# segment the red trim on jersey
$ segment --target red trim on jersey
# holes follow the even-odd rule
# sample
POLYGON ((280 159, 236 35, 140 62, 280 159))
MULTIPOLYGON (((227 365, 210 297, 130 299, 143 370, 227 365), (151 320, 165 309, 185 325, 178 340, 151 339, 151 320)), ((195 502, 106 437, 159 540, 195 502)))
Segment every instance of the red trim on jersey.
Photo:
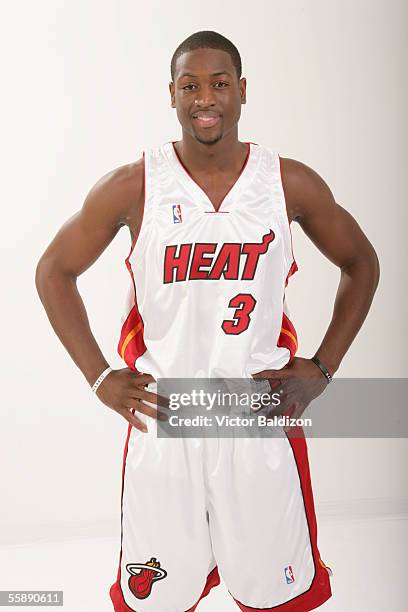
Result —
POLYGON ((290 237, 291 241, 291 245, 292 259, 293 259, 286 281, 286 286, 288 282, 288 280, 296 271, 298 271, 298 266, 294 256, 293 247, 293 241, 291 229, 291 224, 288 219, 290 237))
POLYGON ((146 347, 144 343, 143 334, 143 321, 135 304, 131 309, 121 329, 120 337, 117 349, 119 354, 130 369, 136 372, 135 363, 136 359, 146 351, 146 347))
POLYGON ((298 345, 297 334, 295 328, 287 315, 283 311, 281 331, 277 342, 277 346, 287 348, 290 352, 290 361, 293 359, 297 351, 298 345))
MULTIPOLYGON (((219 210, 226 197, 237 182, 239 178, 240 178, 246 167, 250 156, 251 149, 250 142, 246 142, 248 149, 246 157, 243 165, 239 174, 237 178, 234 182, 230 187, 224 196, 217 210, 206 193, 208 199, 211 203, 214 209, 213 213, 225 212, 219 210)), ((191 175, 181 159, 175 147, 175 143, 176 141, 172 141, 172 145, 177 158, 180 163, 182 167, 193 182, 205 193, 204 191, 191 175)))
POLYGON ((121 545, 119 559, 119 564, 117 576, 117 581, 110 587, 110 597, 114 606, 115 612, 135 612, 130 608, 129 608, 124 600, 120 584, 121 574, 122 545, 123 539, 123 501, 124 485, 125 467, 128 450, 128 446, 132 425, 129 423, 123 457, 122 476, 121 503, 121 545))
MULTIPOLYGON (((293 259, 292 264, 287 277, 286 280, 285 286, 287 285, 289 277, 297 271, 298 271, 298 267, 296 262, 295 260, 293 248, 293 241, 291 229, 291 223, 289 220, 288 215, 287 217, 288 223, 291 243, 292 261, 293 259)), ((281 159, 279 154, 278 153, 279 166, 280 180, 281 180, 282 190, 285 198, 285 195, 283 185, 282 174, 281 159)), ((286 214, 287 210, 285 205, 286 214)))
POLYGON ((292 449, 299 476, 300 483, 307 521, 315 569, 315 574, 310 587, 307 591, 282 604, 268 608, 256 608, 245 605, 234 599, 240 609, 244 612, 253 612, 257 611, 268 612, 303 612, 312 610, 320 606, 332 596, 329 574, 329 570, 321 560, 317 544, 317 528, 307 448, 306 442, 302 428, 296 427, 287 436, 292 449))
POLYGON ((139 237, 143 222, 145 209, 146 199, 146 168, 145 155, 145 151, 143 151, 143 156, 142 154, 143 159, 144 175, 144 197, 141 221, 136 235, 133 243, 131 246, 130 251, 125 261, 126 265, 128 265, 129 259, 136 245, 137 241, 139 237))
POLYGON ((208 595, 212 588, 220 584, 220 580, 217 565, 210 573, 207 578, 206 584, 202 593, 200 597, 194 606, 186 612, 194 612, 198 605, 201 600, 208 595))
POLYGON ((129 312, 127 317, 121 328, 120 337, 117 348, 118 353, 130 369, 137 373, 139 373, 135 366, 135 360, 146 351, 143 334, 144 330, 144 324, 137 305, 136 288, 133 272, 130 261, 130 257, 133 252, 140 234, 143 222, 146 203, 146 173, 145 152, 143 152, 144 174, 144 197, 141 222, 129 253, 125 260, 126 266, 130 274, 132 280, 134 292, 134 304, 129 312))
POLYGON ((288 281, 291 276, 297 271, 298 271, 298 267, 296 262, 297 261, 293 260, 292 264, 288 273, 285 283, 285 289, 288 284, 288 281))

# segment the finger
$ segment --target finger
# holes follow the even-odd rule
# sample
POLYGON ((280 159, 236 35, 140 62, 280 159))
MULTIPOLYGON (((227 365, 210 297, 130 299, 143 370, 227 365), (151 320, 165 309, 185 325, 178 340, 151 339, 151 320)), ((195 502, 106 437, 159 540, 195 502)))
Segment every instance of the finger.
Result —
POLYGON ((293 418, 297 418, 295 419, 301 418, 306 407, 306 406, 303 402, 299 401, 298 400, 295 404, 295 408, 293 412, 293 418))
POLYGON ((130 409, 126 409, 123 411, 121 411, 121 413, 128 422, 137 429, 143 433, 147 433, 148 430, 146 425, 136 416, 134 414, 130 409))
POLYGON ((290 379, 284 379, 286 380, 278 379, 272 379, 272 380, 268 378, 269 379, 263 379, 268 381, 273 395, 276 397, 276 395, 282 396, 285 393, 289 383, 290 383, 290 379))
POLYGON ((287 392, 285 388, 285 385, 280 384, 276 390, 275 390, 273 395, 279 399, 279 403, 278 406, 281 407, 287 403, 287 392))
POLYGON ((163 408, 169 408, 169 399, 165 397, 149 391, 147 391, 141 388, 136 387, 135 389, 131 389, 130 393, 132 398, 135 399, 147 401, 155 406, 160 406, 163 408))
POLYGON ((276 416, 278 419, 281 415, 282 417, 282 412, 280 406, 274 406, 270 407, 266 407, 265 411, 266 413, 267 418, 273 418, 276 416))
POLYGON ((286 399, 284 395, 279 394, 279 402, 277 403, 271 403, 270 405, 266 406, 266 411, 268 416, 272 417, 276 416, 278 417, 283 415, 285 410, 287 409, 287 403, 286 399))
POLYGON ((161 412, 139 400, 135 400, 137 401, 133 404, 136 410, 144 414, 153 418, 163 420, 167 420, 167 415, 162 412, 161 412))
POLYGON ((277 379, 281 378, 282 379, 287 378, 293 375, 289 369, 281 368, 283 369, 277 370, 265 370, 261 372, 251 375, 255 379, 263 379, 268 378, 273 379, 277 379))
POLYGON ((278 378, 280 379, 269 379, 270 386, 272 390, 278 389, 278 388, 282 386, 282 379, 278 378))
POLYGON ((264 405, 268 410, 279 409, 281 404, 283 400, 284 393, 284 389, 279 385, 271 385, 272 391, 267 394, 269 397, 268 403, 264 403, 264 405), (273 389, 273 386, 276 386, 276 389, 273 389))
POLYGON ((135 374, 133 378, 137 385, 144 386, 153 382, 156 382, 153 376, 149 374, 135 374))
POLYGON ((300 400, 299 394, 290 390, 288 391, 285 390, 283 394, 281 395, 282 401, 285 405, 293 404, 298 401, 300 400))
POLYGON ((154 408, 160 407, 164 411, 169 410, 169 400, 167 397, 163 397, 154 393, 139 391, 132 390, 131 393, 130 398, 135 400, 142 401, 145 405, 153 404, 154 408))
POLYGON ((284 398, 280 407, 281 414, 286 417, 286 416, 291 418, 294 407, 294 405, 293 401, 289 400, 288 398, 284 398))

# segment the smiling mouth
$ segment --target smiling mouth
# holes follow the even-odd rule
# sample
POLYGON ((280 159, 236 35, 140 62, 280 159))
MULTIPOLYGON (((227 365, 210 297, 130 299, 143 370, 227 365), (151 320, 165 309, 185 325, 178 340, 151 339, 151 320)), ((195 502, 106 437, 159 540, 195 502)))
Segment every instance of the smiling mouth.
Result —
POLYGON ((221 118, 218 114, 218 116, 212 116, 214 115, 208 116, 201 115, 199 116, 193 116, 193 120, 199 125, 199 127, 205 128, 209 128, 213 127, 218 124, 221 118))

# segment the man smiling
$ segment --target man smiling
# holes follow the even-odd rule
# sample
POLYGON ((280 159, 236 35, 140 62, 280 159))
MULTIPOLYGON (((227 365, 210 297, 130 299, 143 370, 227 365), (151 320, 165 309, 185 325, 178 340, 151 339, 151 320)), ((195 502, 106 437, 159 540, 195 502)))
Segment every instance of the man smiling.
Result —
POLYGON ((331 596, 329 570, 320 557, 305 438, 161 438, 157 435, 157 378, 263 378, 280 380, 293 418, 300 415, 309 401, 320 394, 331 380, 366 317, 378 283, 379 265, 374 249, 352 216, 335 201, 329 187, 315 171, 298 161, 283 158, 269 147, 237 139, 241 105, 246 103, 246 79, 241 76, 241 58, 234 44, 216 32, 205 31, 192 34, 176 49, 171 62, 170 98, 182 128, 182 139, 145 152, 140 160, 115 170, 100 179, 90 191, 81 210, 62 227, 37 264, 36 286, 54 329, 100 400, 129 422, 124 454, 122 496, 122 542, 117 579, 110 592, 115 611, 191 612, 222 576, 237 606, 244 611, 303 612, 317 608, 331 596), (292 249, 290 222, 297 221, 311 240, 341 271, 332 319, 325 335, 312 358, 297 357, 297 336, 286 307, 285 287, 297 268, 292 249), (124 224, 130 229, 132 244, 126 263, 133 287, 123 321, 118 350, 127 367, 112 371, 90 329, 85 308, 76 286, 76 279, 97 259, 124 224), (305 400, 296 382, 306 378, 310 392, 305 400))

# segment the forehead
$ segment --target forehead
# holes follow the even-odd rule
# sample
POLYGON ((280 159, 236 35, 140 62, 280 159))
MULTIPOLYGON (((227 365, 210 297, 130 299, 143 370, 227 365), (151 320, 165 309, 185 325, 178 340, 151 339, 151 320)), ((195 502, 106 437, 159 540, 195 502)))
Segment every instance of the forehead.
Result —
POLYGON ((182 54, 176 61, 174 79, 181 78, 185 73, 190 75, 203 76, 209 75, 215 73, 227 73, 232 75, 236 75, 236 71, 230 54, 223 50, 207 48, 200 48, 182 54))

